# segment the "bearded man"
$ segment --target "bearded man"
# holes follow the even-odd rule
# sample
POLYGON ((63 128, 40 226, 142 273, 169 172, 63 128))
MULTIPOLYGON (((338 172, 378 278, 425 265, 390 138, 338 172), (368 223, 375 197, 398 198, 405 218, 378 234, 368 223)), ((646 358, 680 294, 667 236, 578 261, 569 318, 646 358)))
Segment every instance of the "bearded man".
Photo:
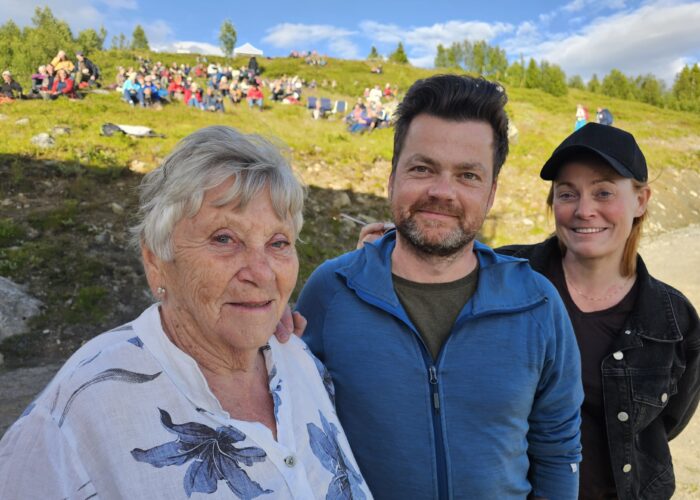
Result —
POLYGON ((451 75, 440 75, 415 82, 400 105, 395 128, 393 161, 388 190, 396 230, 356 251, 324 263, 308 279, 296 307, 308 321, 304 341, 329 370, 334 383, 337 412, 362 471, 375 497, 381 499, 522 499, 527 498, 576 499, 580 453, 580 407, 583 397, 577 346, 566 311, 554 287, 523 260, 497 254, 475 239, 493 203, 499 171, 508 153, 506 97, 503 87, 483 79, 451 75))

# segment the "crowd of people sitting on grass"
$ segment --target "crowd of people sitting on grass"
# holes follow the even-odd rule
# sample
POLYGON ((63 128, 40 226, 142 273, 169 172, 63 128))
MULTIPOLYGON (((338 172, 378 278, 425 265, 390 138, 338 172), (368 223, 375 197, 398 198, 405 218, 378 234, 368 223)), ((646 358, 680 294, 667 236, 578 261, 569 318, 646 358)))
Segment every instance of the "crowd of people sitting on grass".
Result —
POLYGON ((65 51, 60 50, 57 54, 49 63, 40 65, 37 70, 31 77, 31 89, 25 93, 23 88, 14 78, 9 69, 2 72, 3 81, 0 90, 0 100, 4 101, 18 99, 43 99, 52 100, 61 97, 66 97, 70 99, 76 99, 81 97, 80 91, 84 91, 101 86, 99 68, 80 51, 76 52, 74 61, 69 59, 65 51))
POLYGON ((319 54, 316 50, 306 51, 302 51, 292 50, 289 55, 290 58, 295 58, 304 59, 305 63, 311 65, 321 66, 322 67, 327 65, 327 56, 319 54))
POLYGON ((389 126, 393 115, 398 105, 398 87, 393 87, 387 82, 383 90, 380 85, 376 85, 372 88, 366 88, 362 97, 358 99, 351 112, 346 116, 345 120, 348 125, 348 130, 352 133, 370 132, 378 128, 384 128, 389 126))
POLYGON ((246 67, 235 68, 212 63, 207 64, 206 60, 198 61, 194 67, 184 64, 172 63, 169 67, 159 61, 153 64, 148 60, 139 60, 138 68, 118 68, 114 89, 121 93, 124 101, 133 106, 150 107, 159 107, 172 102, 182 102, 189 106, 205 111, 224 112, 226 102, 233 104, 246 100, 251 108, 263 109, 264 96, 261 89, 263 82, 260 77, 260 67, 253 56, 246 67))

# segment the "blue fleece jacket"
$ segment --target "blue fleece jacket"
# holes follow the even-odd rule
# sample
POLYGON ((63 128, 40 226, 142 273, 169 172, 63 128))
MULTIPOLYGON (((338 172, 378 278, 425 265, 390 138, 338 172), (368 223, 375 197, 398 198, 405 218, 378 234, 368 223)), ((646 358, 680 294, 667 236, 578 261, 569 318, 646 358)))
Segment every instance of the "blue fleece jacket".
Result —
POLYGON ((396 241, 393 231, 375 243, 322 264, 311 276, 301 294, 296 308, 309 320, 304 340, 328 368, 335 384, 337 411, 358 462, 372 492, 379 499, 469 498, 474 499, 523 499, 530 493, 553 500, 577 498, 580 455, 580 406, 583 400, 579 354, 572 328, 561 299, 549 281, 533 271, 525 260, 498 255, 485 245, 474 243, 480 267, 477 290, 461 311, 435 363, 396 296, 391 279, 391 254, 396 241))

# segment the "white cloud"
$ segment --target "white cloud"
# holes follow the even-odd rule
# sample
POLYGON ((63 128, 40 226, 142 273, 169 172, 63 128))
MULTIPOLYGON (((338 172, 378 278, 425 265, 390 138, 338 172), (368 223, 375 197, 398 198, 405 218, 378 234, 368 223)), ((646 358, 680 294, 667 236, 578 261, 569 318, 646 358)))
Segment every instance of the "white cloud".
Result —
POLYGON ((330 25, 322 25, 283 23, 270 27, 262 41, 277 48, 289 50, 304 50, 318 48, 313 45, 327 44, 333 55, 348 58, 358 58, 359 50, 356 44, 352 42, 350 38, 355 32, 330 25))
POLYGON ((193 41, 177 41, 152 47, 158 52, 181 53, 191 53, 222 56, 223 54, 221 48, 209 43, 193 41))
POLYGON ((99 27, 104 22, 104 15, 90 3, 83 0, 3 0, 0 10, 0 25, 11 19, 20 26, 30 25, 36 8, 48 6, 56 18, 67 21, 73 30, 80 30, 99 27))
POLYGON ((681 58, 696 54, 700 51, 700 39, 697 34, 700 23, 700 3, 674 4, 663 1, 657 1, 643 6, 634 11, 627 11, 611 16, 597 19, 574 34, 556 35, 534 46, 528 47, 526 55, 558 64, 570 75, 579 74, 586 78, 595 73, 602 75, 615 68, 632 75, 652 73, 670 83, 678 70, 681 58))
POLYGON ((477 21, 449 21, 445 23, 437 23, 430 26, 413 27, 408 29, 392 24, 384 24, 373 21, 362 21, 360 27, 365 36, 376 42, 392 45, 402 41, 412 64, 423 67, 432 65, 438 44, 448 46, 455 42, 460 42, 466 39, 474 41, 479 40, 490 41, 502 34, 512 32, 513 25, 506 23, 489 23, 477 21))

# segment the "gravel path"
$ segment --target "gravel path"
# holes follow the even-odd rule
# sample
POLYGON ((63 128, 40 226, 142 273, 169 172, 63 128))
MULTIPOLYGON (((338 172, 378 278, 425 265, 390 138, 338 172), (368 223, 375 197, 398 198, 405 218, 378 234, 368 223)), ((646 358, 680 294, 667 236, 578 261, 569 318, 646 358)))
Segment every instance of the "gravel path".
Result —
MULTIPOLYGON (((671 232, 643 241, 641 252, 651 273, 658 278, 681 290, 692 301, 696 308, 700 308, 700 225, 696 225, 671 232)), ((48 365, 0 372, 0 436, 17 417, 38 392, 45 386, 59 367, 59 365, 48 365)), ((680 500, 700 499, 700 410, 678 439, 671 443, 677 480, 677 492, 673 499, 680 500)))

